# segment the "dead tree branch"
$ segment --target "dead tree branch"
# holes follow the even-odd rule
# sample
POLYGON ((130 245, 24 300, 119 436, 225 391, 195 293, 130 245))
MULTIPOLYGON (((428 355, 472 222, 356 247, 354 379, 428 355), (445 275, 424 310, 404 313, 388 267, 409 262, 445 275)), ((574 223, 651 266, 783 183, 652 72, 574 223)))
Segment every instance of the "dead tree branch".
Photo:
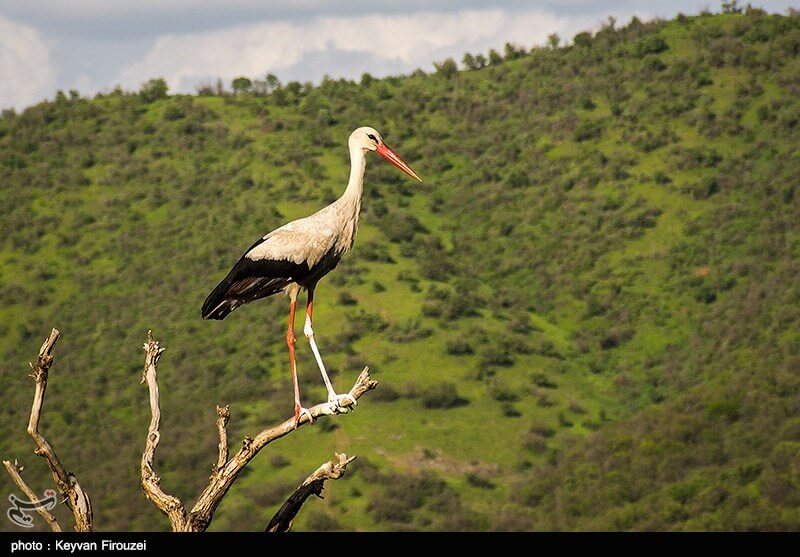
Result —
POLYGON ((141 483, 146 497, 162 512, 169 518, 173 531, 185 531, 187 526, 186 510, 182 502, 176 497, 166 494, 160 487, 160 477, 154 472, 153 463, 156 449, 160 440, 160 420, 159 393, 157 381, 157 363, 164 350, 154 338, 149 330, 144 348, 146 355, 142 381, 148 383, 151 418, 146 443, 141 462, 141 483))
MULTIPOLYGON (((268 444, 289 434, 309 422, 309 417, 304 414, 297 425, 293 416, 276 426, 263 430, 254 437, 245 437, 240 448, 233 457, 228 459, 227 434, 226 427, 230 414, 228 408, 217 409, 217 426, 220 437, 218 460, 207 486, 200 495, 192 510, 188 513, 180 500, 163 492, 159 486, 160 480, 153 469, 153 460, 160 437, 159 431, 160 419, 159 396, 157 381, 157 364, 163 350, 148 332, 148 340, 144 347, 146 354, 143 382, 147 383, 150 395, 151 421, 141 467, 143 488, 148 499, 169 517, 174 531, 205 531, 213 518, 213 513, 247 464, 268 444)), ((312 420, 324 416, 347 413, 353 405, 353 401, 345 400, 339 407, 326 402, 309 408, 312 420)), ((378 382, 371 379, 368 367, 365 367, 349 392, 355 401, 377 386, 378 382)))
POLYGON ((345 454, 335 453, 336 461, 332 460, 324 463, 303 482, 287 500, 273 517, 266 528, 265 532, 285 532, 290 530, 294 519, 307 499, 313 494, 321 499, 325 481, 338 479, 344 475, 347 465, 354 460, 355 456, 349 457, 345 454))
MULTIPOLYGON (((213 513, 247 464, 268 444, 289 434, 319 417, 347 413, 360 397, 377 386, 377 382, 371 379, 368 367, 364 368, 349 392, 353 400, 346 399, 339 405, 324 403, 311 407, 296 424, 293 416, 273 427, 264 429, 254 437, 245 437, 240 448, 233 457, 229 457, 227 426, 230 416, 229 406, 217 406, 218 456, 207 486, 189 513, 180 499, 164 492, 160 487, 161 480, 154 468, 155 453, 159 444, 161 417, 157 376, 157 364, 164 350, 149 332, 144 348, 146 354, 142 380, 148 387, 151 417, 141 463, 141 484, 146 497, 169 518, 173 531, 205 531, 213 518, 213 513)), ((51 446, 39 430, 49 370, 53 363, 52 351, 61 334, 54 328, 41 347, 35 364, 30 364, 35 387, 28 431, 36 446, 35 453, 46 460, 58 489, 74 516, 76 532, 94 531, 91 501, 73 473, 67 471, 51 446)), ((338 461, 326 462, 303 482, 270 522, 268 531, 287 531, 303 504, 312 494, 321 496, 325 480, 341 478, 347 465, 356 458, 336 454, 338 461)), ((37 496, 20 476, 23 469, 17 462, 3 461, 7 471, 16 484, 30 500, 38 500, 37 496)), ((53 531, 60 532, 60 526, 48 509, 42 507, 37 509, 53 531)))
MULTIPOLYGON (((7 471, 13 480, 23 493, 27 496, 29 501, 37 501, 39 497, 25 482, 21 476, 23 470, 23 466, 19 465, 17 461, 13 463, 5 459, 3 463, 7 471)), ((56 519, 44 506, 41 505, 36 507, 37 512, 43 517, 50 527, 53 532, 62 532, 61 528, 56 519)))
MULTIPOLYGON (((36 446, 34 453, 44 458, 47 462, 54 480, 61 495, 72 512, 75 520, 75 530, 81 532, 93 531, 93 513, 90 499, 88 495, 81 487, 75 475, 67 471, 59 459, 51 445, 39 431, 39 427, 47 384, 49 370, 53 363, 52 351, 60 336, 58 329, 53 329, 40 348, 36 364, 30 364, 32 371, 30 375, 35 383, 35 391, 27 431, 36 446)), ((10 467, 6 464, 6 468, 15 480, 10 467)), ((17 476, 22 467, 15 467, 17 476)))
POLYGON ((218 415, 217 421, 217 425, 220 441, 218 445, 218 458, 215 470, 217 472, 223 468, 228 458, 228 453, 227 434, 226 427, 230 417, 229 405, 224 407, 216 406, 216 410, 218 415))

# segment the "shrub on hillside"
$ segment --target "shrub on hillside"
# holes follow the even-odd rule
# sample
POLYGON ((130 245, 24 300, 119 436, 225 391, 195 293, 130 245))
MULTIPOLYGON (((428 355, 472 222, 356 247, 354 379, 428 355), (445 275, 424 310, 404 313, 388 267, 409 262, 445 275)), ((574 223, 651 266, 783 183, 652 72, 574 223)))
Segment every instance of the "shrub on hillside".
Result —
POLYGON ((154 79, 151 79, 143 83, 139 91, 139 95, 142 100, 147 103, 153 102, 159 99, 166 98, 168 93, 168 86, 165 80, 161 78, 154 79))
POLYGON ((450 355, 466 355, 473 354, 474 351, 470 343, 466 340, 460 337, 456 337, 445 342, 445 352, 450 355))
POLYGON ((580 142, 598 138, 602 136, 603 131, 603 127, 601 123, 597 121, 582 121, 576 128, 573 134, 573 140, 580 142))
POLYGON ((655 34, 651 34, 636 41, 631 47, 631 51, 634 56, 638 58, 643 58, 649 54, 658 54, 668 50, 669 47, 665 40, 660 36, 655 34))
POLYGON ((385 335, 392 341, 400 343, 404 343, 430 336, 434 332, 430 328, 425 326, 416 318, 412 318, 398 323, 393 323, 386 328, 385 335))
POLYGON ((427 409, 443 409, 452 408, 465 405, 469 401, 459 396, 455 383, 443 382, 424 389, 421 394, 421 405, 427 409))

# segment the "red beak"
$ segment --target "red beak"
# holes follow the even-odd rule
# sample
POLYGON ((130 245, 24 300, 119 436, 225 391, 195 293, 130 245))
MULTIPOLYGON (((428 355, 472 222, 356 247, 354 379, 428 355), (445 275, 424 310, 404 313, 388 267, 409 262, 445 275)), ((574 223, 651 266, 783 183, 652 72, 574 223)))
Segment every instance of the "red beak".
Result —
POLYGON ((377 154, 402 171, 421 183, 423 181, 416 172, 394 151, 383 143, 381 143, 376 150, 377 154))

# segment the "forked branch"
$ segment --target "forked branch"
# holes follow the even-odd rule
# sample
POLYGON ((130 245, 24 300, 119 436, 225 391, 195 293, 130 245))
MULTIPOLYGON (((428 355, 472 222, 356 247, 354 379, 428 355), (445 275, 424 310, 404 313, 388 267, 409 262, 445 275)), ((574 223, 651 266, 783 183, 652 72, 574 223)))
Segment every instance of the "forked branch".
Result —
MULTIPOLYGON (((93 513, 90 498, 80 485, 75 475, 67 471, 50 444, 40 432, 39 427, 47 384, 49 371, 53 363, 52 351, 60 336, 58 329, 53 329, 41 347, 35 364, 30 364, 32 371, 30 377, 34 380, 35 388, 30 418, 27 431, 36 446, 34 453, 42 457, 46 460, 59 492, 72 512, 75 520, 74 530, 81 532, 93 531, 93 513)), ((4 461, 7 470, 17 484, 24 491, 22 478, 20 474, 22 467, 4 461)), ((43 515, 53 529, 55 520, 51 520, 43 515)), ((32 495, 26 492, 27 497, 32 495)))
MULTIPOLYGON (((319 417, 347 413, 360 397, 377 386, 377 381, 372 380, 366 366, 349 392, 353 400, 345 399, 339 406, 325 403, 310 407, 308 415, 303 415, 297 425, 292 417, 273 427, 264 429, 253 438, 245 437, 241 448, 230 458, 226 425, 230 417, 229 407, 217 407, 218 455, 209 482, 189 512, 179 498, 165 493, 160 485, 161 481, 154 468, 155 453, 159 444, 161 417, 157 376, 157 364, 164 350, 148 331, 147 342, 143 345, 146 354, 142 380, 148 387, 151 417, 141 463, 141 483, 146 497, 169 518, 173 531, 205 531, 210 523, 216 509, 244 468, 266 445, 291 433, 302 426, 319 417)), ((93 531, 93 513, 89 496, 82 488, 75 475, 67 471, 51 446, 39 430, 49 370, 53 363, 52 351, 61 334, 54 328, 40 349, 36 363, 31 365, 35 388, 28 431, 36 446, 35 452, 46 460, 58 490, 72 512, 75 520, 74 529, 81 532, 93 531)), ((303 482, 272 519, 267 531, 287 531, 303 504, 313 494, 320 497, 325 480, 341 478, 346 467, 354 458, 336 454, 338 460, 323 464, 303 482)), ((32 502, 37 496, 20 475, 23 469, 17 462, 3 461, 6 469, 14 482, 32 502)), ((60 526, 49 510, 43 507, 37 509, 53 531, 60 532, 60 526)))
MULTIPOLYGON (((157 364, 163 350, 148 332, 148 340, 145 346, 146 357, 143 381, 147 383, 150 397, 151 421, 141 467, 143 488, 147 497, 163 512, 168 516, 174 531, 205 531, 212 520, 215 510, 247 464, 268 444, 289 434, 310 421, 304 413, 296 426, 294 416, 276 426, 262 430, 254 437, 244 437, 241 448, 229 459, 226 426, 230 416, 228 408, 217 408, 217 427, 220 439, 218 457, 208 484, 199 497, 195 505, 189 512, 179 499, 163 492, 160 486, 160 479, 155 472, 153 465, 154 454, 160 439, 159 429, 160 421, 159 394, 157 380, 157 364)), ((326 402, 309 408, 311 418, 347 413, 354 403, 345 399, 339 407, 326 402)), ((367 392, 375 388, 379 382, 371 380, 368 367, 365 367, 349 392, 353 399, 357 400, 367 392)), ((343 471, 346 464, 340 463, 331 469, 331 475, 339 469, 343 471)))

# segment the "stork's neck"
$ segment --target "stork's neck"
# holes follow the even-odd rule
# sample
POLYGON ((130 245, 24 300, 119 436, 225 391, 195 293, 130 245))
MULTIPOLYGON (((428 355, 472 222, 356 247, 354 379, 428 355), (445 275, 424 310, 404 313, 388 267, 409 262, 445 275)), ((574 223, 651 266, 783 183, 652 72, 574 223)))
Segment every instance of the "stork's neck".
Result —
POLYGON ((347 187, 341 198, 342 203, 346 205, 352 212, 357 220, 360 209, 366 160, 364 149, 354 145, 350 145, 350 152, 351 166, 349 179, 347 187))

